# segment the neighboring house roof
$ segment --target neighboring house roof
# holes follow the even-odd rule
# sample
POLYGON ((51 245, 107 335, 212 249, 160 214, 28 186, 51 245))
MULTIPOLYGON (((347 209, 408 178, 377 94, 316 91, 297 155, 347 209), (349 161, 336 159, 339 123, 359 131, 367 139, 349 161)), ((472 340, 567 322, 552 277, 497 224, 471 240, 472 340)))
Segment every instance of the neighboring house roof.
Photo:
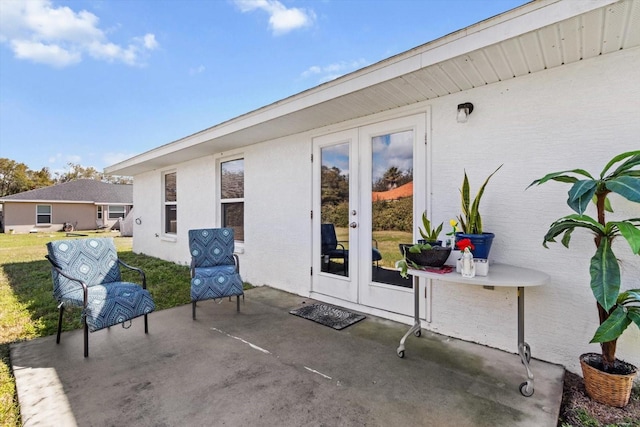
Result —
POLYGON ((401 198, 409 197, 413 195, 413 181, 387 191, 379 192, 372 192, 372 200, 374 201, 393 200, 397 200, 401 198))
POLYGON ((223 151, 299 133, 394 109, 543 71, 640 45, 640 8, 635 0, 537 0, 440 38, 331 81, 136 156, 104 169, 107 174, 130 176, 192 160, 209 153, 223 151))
POLYGON ((112 184, 90 179, 80 179, 64 183, 32 190, 7 196, 0 198, 0 202, 61 202, 76 203, 113 204, 133 205, 133 185, 127 184, 112 184))

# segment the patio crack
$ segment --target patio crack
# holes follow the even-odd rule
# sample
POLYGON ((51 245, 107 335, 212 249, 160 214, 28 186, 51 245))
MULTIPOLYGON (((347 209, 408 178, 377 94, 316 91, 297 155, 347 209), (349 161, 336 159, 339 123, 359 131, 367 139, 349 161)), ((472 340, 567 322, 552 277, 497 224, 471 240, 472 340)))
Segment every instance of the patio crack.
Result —
MULTIPOLYGON (((274 355, 271 352, 244 339, 230 334, 224 331, 214 327, 210 329, 230 338, 237 340, 249 346, 253 349, 257 350, 265 354, 274 355)), ((329 380, 333 378, 323 373, 309 367, 303 365, 303 368, 310 372, 329 380)))
POLYGON ((254 344, 243 339, 242 338, 231 335, 219 329, 215 328, 210 328, 213 330, 229 337, 237 340, 242 342, 243 343, 248 345, 252 348, 256 350, 260 351, 266 354, 272 354, 271 352, 254 344))

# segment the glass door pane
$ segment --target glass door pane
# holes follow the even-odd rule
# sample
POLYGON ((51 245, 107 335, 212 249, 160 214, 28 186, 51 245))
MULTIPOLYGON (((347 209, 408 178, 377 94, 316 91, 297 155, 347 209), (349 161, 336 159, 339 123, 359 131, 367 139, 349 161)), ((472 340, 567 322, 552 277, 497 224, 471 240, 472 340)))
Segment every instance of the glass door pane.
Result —
POLYGON ((321 267, 322 272, 349 277, 349 271, 349 183, 349 142, 336 145, 321 147, 321 173, 320 177, 321 215, 321 254, 322 258, 321 267))
POLYGON ((411 243, 413 239, 413 152, 414 130, 407 130, 372 137, 372 193, 371 197, 372 217, 371 229, 373 241, 372 261, 373 267, 372 277, 374 282, 411 287, 411 282, 407 279, 402 279, 395 269, 395 261, 401 259, 398 243, 411 243), (381 259, 377 260, 379 254, 381 259))

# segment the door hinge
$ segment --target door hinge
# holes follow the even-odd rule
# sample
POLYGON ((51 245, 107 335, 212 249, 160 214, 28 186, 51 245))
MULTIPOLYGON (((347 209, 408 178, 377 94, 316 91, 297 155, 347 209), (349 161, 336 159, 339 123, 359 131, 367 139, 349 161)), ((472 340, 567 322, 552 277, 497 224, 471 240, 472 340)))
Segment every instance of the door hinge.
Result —
POLYGON ((311 154, 311 162, 313 162, 313 154, 311 154))
POLYGON ((424 142, 426 146, 427 144, 427 134, 425 132, 424 142))
POLYGON ((313 267, 310 267, 310 274, 312 277, 313 273, 313 267))
POLYGON ((310 213, 310 218, 313 219, 313 210, 311 210, 310 213))

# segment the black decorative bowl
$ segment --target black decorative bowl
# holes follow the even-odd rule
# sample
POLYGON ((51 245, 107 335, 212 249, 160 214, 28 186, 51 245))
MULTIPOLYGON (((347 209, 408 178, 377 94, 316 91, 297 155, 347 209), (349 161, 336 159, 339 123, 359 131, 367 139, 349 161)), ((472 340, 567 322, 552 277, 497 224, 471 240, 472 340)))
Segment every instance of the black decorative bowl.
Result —
POLYGON ((413 262, 417 265, 425 267, 442 267, 448 259, 452 249, 451 247, 433 246, 431 249, 423 250, 419 253, 413 253, 409 251, 409 248, 413 246, 413 244, 399 244, 400 252, 409 263, 413 262))

